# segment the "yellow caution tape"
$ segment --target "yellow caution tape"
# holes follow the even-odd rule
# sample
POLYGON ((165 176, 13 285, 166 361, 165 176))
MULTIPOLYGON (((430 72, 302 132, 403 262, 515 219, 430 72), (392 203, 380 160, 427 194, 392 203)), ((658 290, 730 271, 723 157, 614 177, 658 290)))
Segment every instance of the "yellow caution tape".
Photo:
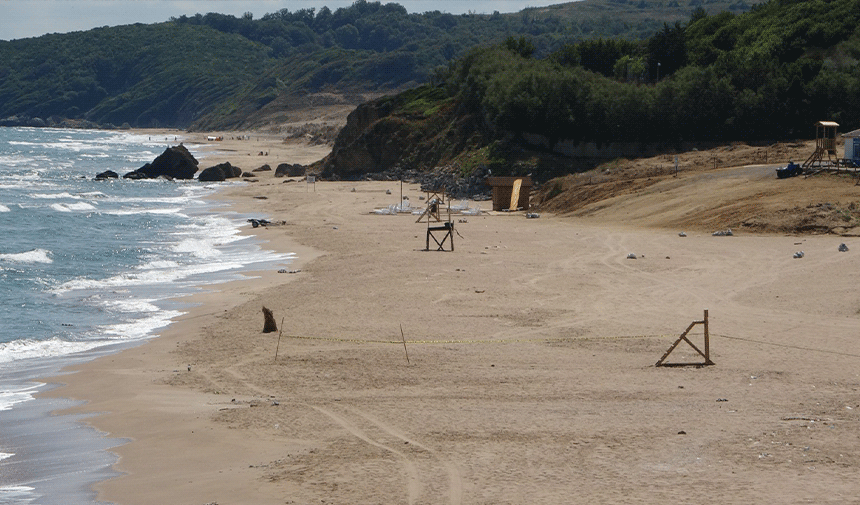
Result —
MULTIPOLYGON (((519 343, 550 342, 557 342, 583 340, 605 340, 628 339, 664 338, 675 337, 672 335, 631 335, 629 336, 577 337, 535 338, 499 339, 487 340, 447 339, 449 340, 406 340, 405 344, 496 344, 519 343)), ((324 337, 289 335, 284 335, 283 338, 290 338, 304 340, 311 340, 341 342, 361 344, 404 344, 403 340, 352 339, 346 338, 324 337)))

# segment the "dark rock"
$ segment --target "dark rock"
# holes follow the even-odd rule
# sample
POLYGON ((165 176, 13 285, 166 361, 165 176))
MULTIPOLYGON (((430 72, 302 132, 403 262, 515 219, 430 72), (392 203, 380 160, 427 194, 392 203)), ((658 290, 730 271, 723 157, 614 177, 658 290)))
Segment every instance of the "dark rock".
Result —
POLYGON ((242 170, 238 167, 232 166, 228 161, 203 170, 198 177, 198 180, 206 182, 219 182, 231 178, 235 178, 242 175, 242 170))
POLYGON ((47 126, 47 123, 42 119, 38 117, 34 117, 28 121, 28 126, 35 127, 43 127, 47 126))
POLYGON ((100 173, 95 176, 95 180, 104 180, 113 178, 114 179, 118 179, 119 175, 115 172, 110 170, 107 170, 107 171, 100 173))
POLYGON ((205 169, 199 173, 198 180, 202 182, 220 182, 226 180, 226 175, 223 170, 220 166, 216 165, 205 169))
POLYGON ((270 166, 271 165, 265 164, 260 167, 253 170, 253 172, 257 172, 270 171, 272 170, 270 166))
MULTIPOLYGON (((166 175, 176 179, 192 180, 198 169, 198 162, 182 144, 177 146, 169 147, 151 163, 149 163, 138 169, 136 172, 142 174, 147 178, 155 178, 162 175, 166 175)), ((139 177, 129 177, 127 173, 126 178, 141 178, 139 177)))
POLYGON ((128 173, 123 176, 123 178, 133 180, 148 179, 147 175, 145 173, 138 171, 134 171, 128 173))
POLYGON ((242 178, 249 178, 256 177, 256 175, 254 173, 250 172, 243 172, 241 175, 242 178))
POLYGON ((299 177, 304 175, 306 169, 303 165, 297 164, 290 164, 285 163, 278 165, 273 176, 277 177, 282 177, 286 176, 291 177, 299 177))

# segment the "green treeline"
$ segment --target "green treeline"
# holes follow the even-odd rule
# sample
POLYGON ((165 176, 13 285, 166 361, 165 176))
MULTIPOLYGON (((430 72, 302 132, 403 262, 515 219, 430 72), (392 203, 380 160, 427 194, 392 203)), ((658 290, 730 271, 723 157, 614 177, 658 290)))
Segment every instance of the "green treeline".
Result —
POLYGON ((498 135, 505 132, 542 134, 553 144, 560 140, 607 142, 616 141, 651 142, 690 140, 756 140, 807 137, 815 120, 834 120, 842 124, 842 131, 860 128, 860 2, 856 0, 772 0, 744 14, 695 12, 687 24, 667 25, 648 40, 639 42, 617 39, 587 41, 563 47, 546 58, 536 59, 521 49, 528 41, 513 39, 494 47, 476 49, 449 67, 444 81, 450 95, 459 97, 468 109, 481 115, 498 135))
POLYGON ((0 119, 16 115, 46 118, 57 117, 136 126, 187 126, 195 124, 213 128, 230 128, 281 96, 295 96, 330 89, 361 92, 400 89, 431 81, 441 69, 476 46, 500 43, 510 36, 525 37, 534 46, 533 57, 542 59, 570 42, 598 36, 638 40, 655 32, 663 23, 688 18, 695 6, 704 5, 711 12, 748 10, 755 0, 657 0, 586 0, 512 14, 454 15, 436 11, 411 15, 399 4, 358 0, 348 8, 283 10, 255 19, 250 14, 240 17, 213 13, 176 17, 165 23, 110 27, 10 41, 0 41, 0 119))

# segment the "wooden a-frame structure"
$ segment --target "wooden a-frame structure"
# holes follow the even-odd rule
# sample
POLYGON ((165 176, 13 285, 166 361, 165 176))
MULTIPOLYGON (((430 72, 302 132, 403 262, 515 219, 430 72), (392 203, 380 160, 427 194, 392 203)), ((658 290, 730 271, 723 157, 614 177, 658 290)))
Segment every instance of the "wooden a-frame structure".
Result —
POLYGON ((656 366, 697 366, 714 365, 709 356, 709 333, 708 310, 704 309, 704 319, 700 321, 693 321, 674 343, 671 346, 655 365, 656 366), (698 363, 666 363, 665 360, 671 353, 682 341, 686 342, 690 346, 699 354, 704 358, 704 362, 698 363), (692 328, 700 324, 704 325, 704 352, 701 350, 687 338, 688 333, 692 330, 692 328))

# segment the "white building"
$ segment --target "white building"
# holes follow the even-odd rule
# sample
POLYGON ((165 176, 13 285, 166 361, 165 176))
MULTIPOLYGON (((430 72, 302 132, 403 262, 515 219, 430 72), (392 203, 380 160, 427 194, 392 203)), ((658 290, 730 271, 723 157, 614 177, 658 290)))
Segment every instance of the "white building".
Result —
POLYGON ((844 160, 851 160, 856 166, 860 166, 860 129, 843 134, 842 135, 845 141, 844 144, 844 160))

